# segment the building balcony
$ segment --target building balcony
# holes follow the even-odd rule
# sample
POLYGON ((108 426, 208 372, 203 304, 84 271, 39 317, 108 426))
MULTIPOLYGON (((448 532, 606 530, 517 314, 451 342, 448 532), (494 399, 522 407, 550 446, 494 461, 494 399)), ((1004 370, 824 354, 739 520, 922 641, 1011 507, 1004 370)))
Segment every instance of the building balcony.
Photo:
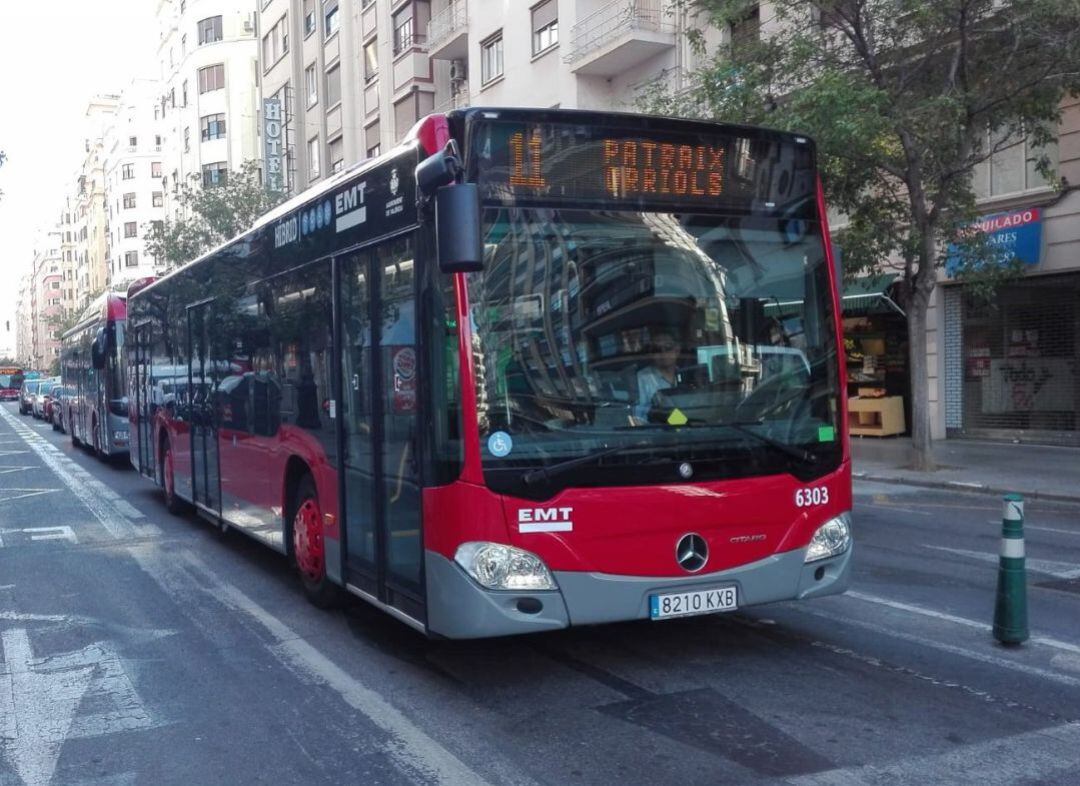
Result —
POLYGON ((432 17, 428 24, 428 33, 427 37, 430 58, 444 60, 467 59, 468 53, 468 5, 466 0, 453 0, 446 8, 432 17))
POLYGON ((435 113, 445 113, 452 110, 465 108, 472 105, 472 97, 467 90, 459 90, 443 100, 435 106, 435 113))
POLYGON ((613 77, 675 46, 675 25, 673 19, 665 12, 663 0, 615 0, 580 20, 571 30, 570 51, 563 59, 575 74, 613 77))

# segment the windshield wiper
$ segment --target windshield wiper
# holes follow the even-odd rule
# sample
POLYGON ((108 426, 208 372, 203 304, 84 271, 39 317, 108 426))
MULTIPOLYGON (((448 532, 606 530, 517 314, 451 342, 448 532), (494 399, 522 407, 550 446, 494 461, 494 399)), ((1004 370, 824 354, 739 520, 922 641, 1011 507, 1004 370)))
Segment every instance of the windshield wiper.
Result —
POLYGON ((645 440, 600 448, 584 455, 522 473, 521 480, 524 485, 531 486, 550 480, 573 469, 599 460, 607 456, 625 451, 646 446, 650 443, 645 440))
POLYGON ((752 430, 747 426, 762 425, 762 421, 750 421, 746 422, 733 422, 716 424, 731 429, 754 438, 763 443, 805 464, 814 464, 819 460, 817 455, 805 449, 784 443, 752 430))

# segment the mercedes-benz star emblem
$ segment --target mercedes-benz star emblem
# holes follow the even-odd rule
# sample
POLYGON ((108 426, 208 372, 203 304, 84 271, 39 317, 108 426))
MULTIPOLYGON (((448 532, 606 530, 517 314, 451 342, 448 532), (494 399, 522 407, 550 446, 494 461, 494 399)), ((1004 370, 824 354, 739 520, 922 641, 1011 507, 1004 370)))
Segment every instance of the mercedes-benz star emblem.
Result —
POLYGON ((688 572, 698 572, 704 567, 708 559, 708 547, 704 538, 696 533, 692 533, 683 536, 677 543, 676 552, 677 561, 682 568, 688 572))

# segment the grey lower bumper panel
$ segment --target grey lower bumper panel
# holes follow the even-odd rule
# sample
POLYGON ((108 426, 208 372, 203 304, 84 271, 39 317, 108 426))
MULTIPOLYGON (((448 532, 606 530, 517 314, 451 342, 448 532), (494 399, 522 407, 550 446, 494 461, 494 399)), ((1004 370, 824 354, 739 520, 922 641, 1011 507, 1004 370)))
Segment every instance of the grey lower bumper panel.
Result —
POLYGON ((554 572, 560 591, 534 592, 494 592, 481 589, 461 568, 441 555, 430 551, 425 554, 428 596, 428 628, 432 633, 452 638, 472 638, 520 634, 563 628, 573 625, 596 624, 649 618, 649 595, 666 592, 679 592, 736 584, 739 608, 777 601, 809 598, 843 592, 849 583, 852 548, 843 554, 806 565, 803 549, 780 554, 733 569, 702 575, 672 578, 635 577, 583 572, 554 572), (518 607, 535 608, 537 600, 542 609, 531 614, 518 607))

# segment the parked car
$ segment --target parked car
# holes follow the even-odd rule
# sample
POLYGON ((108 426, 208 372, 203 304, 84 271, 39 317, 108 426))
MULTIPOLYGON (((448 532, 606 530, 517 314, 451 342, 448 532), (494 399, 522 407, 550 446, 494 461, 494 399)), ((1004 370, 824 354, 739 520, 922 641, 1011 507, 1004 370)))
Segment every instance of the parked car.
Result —
POLYGON ((24 415, 32 412, 33 398, 37 392, 38 388, 42 381, 37 379, 24 381, 20 393, 20 400, 19 412, 24 415))
POLYGON ((50 418, 53 430, 66 434, 66 417, 70 406, 71 388, 60 386, 53 390, 53 399, 50 406, 51 411, 50 418))
POLYGON ((45 398, 48 391, 52 386, 60 383, 59 378, 50 378, 41 381, 35 394, 32 401, 31 410, 33 416, 38 419, 44 419, 45 415, 44 410, 45 398))
POLYGON ((43 419, 51 423, 53 422, 52 412, 62 386, 58 381, 53 383, 42 386, 42 415, 43 419))
POLYGON ((13 387, 0 388, 0 402, 5 401, 18 401, 20 397, 20 389, 13 387))

